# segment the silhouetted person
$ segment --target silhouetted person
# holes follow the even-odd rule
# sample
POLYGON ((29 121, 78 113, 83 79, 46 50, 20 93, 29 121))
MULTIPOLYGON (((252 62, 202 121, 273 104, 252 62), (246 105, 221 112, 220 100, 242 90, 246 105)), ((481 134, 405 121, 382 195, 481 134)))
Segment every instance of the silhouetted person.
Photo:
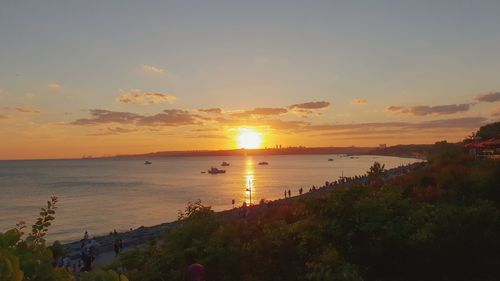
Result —
POLYGON ((299 195, 302 195, 303 191, 303 188, 300 188, 299 191, 299 195))
POLYGON ((186 277, 186 281, 206 281, 206 275, 204 266, 198 263, 197 263, 189 265, 188 267, 186 277))
POLYGON ((289 199, 291 196, 291 192, 292 191, 288 190, 288 195, 289 199))
POLYGON ((92 265, 92 261, 91 257, 86 255, 85 257, 84 255, 83 262, 83 269, 82 267, 81 271, 87 272, 91 271, 92 268, 91 263, 92 265))
POLYGON ((285 189, 284 194, 285 200, 287 197, 287 191, 285 189))
POLYGON ((85 231, 84 235, 84 239, 86 240, 90 238, 89 237, 88 231, 85 231))
POLYGON ((118 241, 119 245, 119 251, 122 252, 123 248, 123 241, 121 237, 118 241))
POLYGON ((120 252, 120 248, 119 241, 120 240, 116 239, 115 238, 114 247, 115 256, 118 256, 119 252, 120 252))

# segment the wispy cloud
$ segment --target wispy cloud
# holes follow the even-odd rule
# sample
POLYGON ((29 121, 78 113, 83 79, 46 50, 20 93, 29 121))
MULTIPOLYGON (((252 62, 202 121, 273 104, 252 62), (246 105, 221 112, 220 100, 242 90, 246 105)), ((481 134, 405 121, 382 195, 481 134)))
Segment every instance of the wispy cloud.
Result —
POLYGON ((481 102, 495 102, 500 101, 500 92, 491 92, 487 93, 482 93, 475 96, 474 99, 481 102))
POLYGON ((189 135, 185 137, 189 138, 193 138, 208 139, 226 139, 229 137, 224 135, 218 134, 196 134, 194 135, 189 135))
POLYGON ((207 108, 205 109, 198 109, 198 111, 211 114, 222 114, 224 111, 220 108, 207 108))
POLYGON ((298 104, 294 104, 289 106, 290 109, 304 109, 308 110, 319 109, 325 109, 329 107, 331 105, 330 102, 322 101, 318 101, 314 102, 309 102, 298 104))
POLYGON ((255 109, 247 110, 240 112, 231 113, 231 116, 245 118, 255 116, 268 116, 279 115, 284 114, 288 112, 288 110, 284 108, 253 108, 255 109))
POLYGON ((136 132, 139 130, 136 128, 114 127, 108 127, 106 128, 99 128, 98 127, 97 132, 90 133, 86 135, 89 136, 104 136, 117 135, 136 132))
POLYGON ((164 103, 170 103, 177 98, 176 97, 165 93, 157 92, 145 92, 139 89, 134 89, 127 91, 122 91, 121 95, 116 98, 117 103, 128 104, 137 104, 148 105, 164 103))
POLYGON ((91 118, 83 118, 72 122, 71 124, 76 125, 93 125, 113 123, 126 124, 132 124, 142 116, 134 113, 124 112, 118 112, 106 110, 98 109, 91 109, 90 112, 91 118))
POLYGON ((391 113, 396 114, 408 114, 416 116, 437 115, 446 115, 451 114, 468 111, 470 108, 471 104, 452 104, 450 105, 426 106, 414 106, 410 107, 400 106, 389 106, 386 110, 391 113))
POLYGON ((23 106, 19 106, 15 107, 5 107, 5 109, 18 112, 21 113, 40 113, 40 110, 39 110, 35 108, 23 106))
POLYGON ((164 74, 165 72, 165 70, 161 68, 150 65, 143 64, 142 66, 141 64, 141 68, 144 72, 160 74, 164 74))
POLYGON ((301 116, 305 117, 309 114, 311 114, 319 110, 323 110, 329 108, 331 104, 329 103, 331 102, 321 101, 317 101, 313 102, 309 102, 297 104, 293 104, 288 107, 292 112, 296 113, 301 116))
POLYGON ((351 103, 351 104, 358 105, 363 105, 368 104, 368 101, 367 100, 362 98, 357 98, 359 99, 354 99, 351 103))
POLYGON ((62 84, 54 82, 52 82, 48 84, 47 87, 53 89, 61 89, 63 87, 62 84))

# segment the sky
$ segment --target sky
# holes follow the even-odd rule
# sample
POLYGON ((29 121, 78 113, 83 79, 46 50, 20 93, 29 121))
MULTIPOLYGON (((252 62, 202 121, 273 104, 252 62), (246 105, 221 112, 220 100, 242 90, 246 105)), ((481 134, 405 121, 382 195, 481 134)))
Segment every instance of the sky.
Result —
POLYGON ((500 1, 444 1, 269 1, 16 1, 0 0, 0 159, 66 158, 141 153, 170 150, 239 149, 238 136, 243 130, 253 130, 262 135, 262 146, 372 146, 461 140, 480 126, 500 119, 500 1))

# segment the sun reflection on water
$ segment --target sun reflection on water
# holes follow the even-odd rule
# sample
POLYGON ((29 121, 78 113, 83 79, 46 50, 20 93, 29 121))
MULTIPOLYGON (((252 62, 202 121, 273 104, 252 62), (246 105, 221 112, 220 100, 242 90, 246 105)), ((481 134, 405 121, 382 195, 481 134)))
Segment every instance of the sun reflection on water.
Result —
POLYGON ((246 204, 253 204, 255 200, 255 186, 254 181, 255 183, 254 176, 253 161, 251 158, 247 158, 245 164, 245 185, 244 202, 246 202, 246 204))

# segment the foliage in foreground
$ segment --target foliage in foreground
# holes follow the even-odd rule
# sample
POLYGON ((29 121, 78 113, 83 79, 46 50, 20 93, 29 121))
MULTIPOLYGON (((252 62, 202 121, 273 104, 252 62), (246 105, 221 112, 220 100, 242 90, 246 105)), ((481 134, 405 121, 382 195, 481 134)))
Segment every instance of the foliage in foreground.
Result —
MULTIPOLYGON (((24 222, 18 223, 15 228, 0 234, 0 281, 21 281, 25 280, 40 281, 76 281, 74 274, 64 268, 55 268, 52 266, 53 256, 63 255, 63 247, 56 241, 51 248, 46 247, 46 243, 45 236, 47 235, 48 229, 54 219, 57 201, 57 197, 53 197, 47 203, 47 208, 41 208, 40 214, 35 223, 31 228, 31 232, 24 237, 24 230, 26 226, 24 222)), ((126 281, 128 280, 124 275, 119 275, 113 271, 104 271, 98 270, 94 272, 83 274, 80 280, 85 281, 126 281)))
POLYGON ((209 280, 316 280, 500 280, 500 192, 500 165, 498 161, 477 161, 460 154, 450 158, 444 152, 445 161, 434 160, 428 167, 411 173, 383 185, 379 182, 371 186, 337 190, 324 197, 314 197, 284 204, 264 204, 253 208, 249 217, 232 216, 221 217, 199 203, 189 205, 178 226, 171 230, 159 243, 141 251, 125 253, 120 263, 127 268, 130 280, 183 280, 184 271, 190 263, 199 262, 205 265, 209 280))

